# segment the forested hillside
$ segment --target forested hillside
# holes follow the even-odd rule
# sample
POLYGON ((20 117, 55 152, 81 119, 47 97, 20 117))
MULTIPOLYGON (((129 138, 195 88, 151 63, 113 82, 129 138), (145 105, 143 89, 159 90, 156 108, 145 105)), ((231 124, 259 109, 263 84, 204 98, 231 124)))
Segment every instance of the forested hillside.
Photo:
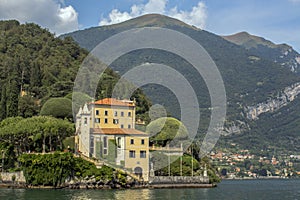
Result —
POLYGON ((1 102, 0 119, 20 115, 25 117, 37 114, 42 101, 52 97, 64 96, 72 91, 73 84, 76 74, 81 62, 88 53, 75 44, 72 39, 66 38, 63 40, 56 38, 46 30, 41 28, 37 25, 33 24, 20 25, 18 21, 2 21, 0 24, 0 71, 1 77, 0 82, 1 102), (25 105, 28 111, 22 111, 25 105), (24 96, 19 96, 23 93, 24 96))
MULTIPOLYGON (((10 21, 0 21, 0 98, 0 121, 8 117, 20 116, 27 117, 38 115, 43 105, 48 99, 56 97, 65 97, 70 98, 77 72, 81 64, 88 53, 87 51, 77 45, 70 36, 63 39, 57 38, 47 30, 42 28, 35 24, 21 24, 17 21, 12 20, 10 21)), ((119 78, 117 74, 108 69, 105 76, 100 80, 98 90, 95 97, 96 99, 110 96, 113 86, 119 78)), ((134 95, 137 100, 139 106, 147 106, 151 105, 139 89, 134 95)), ((61 117, 69 117, 73 113, 66 113, 66 116, 58 116, 61 117)), ((54 114, 56 107, 48 108, 48 112, 52 112, 51 109, 54 109, 54 114)), ((140 108, 142 114, 147 108, 140 108)), ((71 111, 71 108, 66 109, 71 111)), ((65 105, 72 106, 69 104, 65 105)))

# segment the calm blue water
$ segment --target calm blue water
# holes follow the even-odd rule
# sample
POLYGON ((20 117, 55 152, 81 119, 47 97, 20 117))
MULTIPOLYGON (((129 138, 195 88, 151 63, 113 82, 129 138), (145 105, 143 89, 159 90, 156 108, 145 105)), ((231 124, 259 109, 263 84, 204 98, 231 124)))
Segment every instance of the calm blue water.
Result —
POLYGON ((296 180, 227 180, 219 184, 217 188, 205 189, 143 189, 121 190, 50 190, 28 189, 0 189, 0 200, 16 200, 14 199, 22 200, 81 200, 104 199, 114 199, 131 200, 140 199, 138 200, 147 199, 186 199, 190 200, 195 199, 222 199, 226 200, 239 199, 262 199, 266 200, 281 199, 286 199, 291 200, 300 199, 300 179, 296 180))

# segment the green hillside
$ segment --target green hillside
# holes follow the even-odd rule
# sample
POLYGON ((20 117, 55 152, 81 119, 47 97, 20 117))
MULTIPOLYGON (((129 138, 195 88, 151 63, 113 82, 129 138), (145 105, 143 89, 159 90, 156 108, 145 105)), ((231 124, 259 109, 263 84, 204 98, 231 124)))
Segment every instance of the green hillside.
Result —
MULTIPOLYGON (((74 82, 80 65, 88 54, 88 52, 82 48, 69 37, 62 39, 56 37, 47 30, 42 28, 35 24, 21 24, 17 21, 12 20, 8 21, 0 21, 0 115, 0 121, 8 117, 20 116, 27 117, 38 115, 43 105, 48 99, 58 97, 69 97, 73 90, 74 82)), ((107 69, 104 76, 99 82, 95 98, 99 98, 110 97, 113 86, 118 80, 119 76, 111 70, 107 69)), ((141 90, 137 90, 134 96, 137 100, 141 113, 144 113, 145 107, 151 105, 143 94, 141 90)), ((68 117, 70 113, 66 113, 66 115, 61 118, 68 117)), ((71 106, 69 103, 63 106, 71 106)))

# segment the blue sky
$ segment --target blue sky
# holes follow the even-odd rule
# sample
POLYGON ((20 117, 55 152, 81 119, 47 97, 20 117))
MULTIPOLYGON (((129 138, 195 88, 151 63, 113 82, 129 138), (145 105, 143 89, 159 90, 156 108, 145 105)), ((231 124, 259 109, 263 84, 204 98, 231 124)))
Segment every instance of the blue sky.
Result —
POLYGON ((147 13, 159 13, 175 17, 183 21, 219 35, 227 35, 242 31, 246 31, 252 34, 264 37, 276 43, 286 43, 291 45, 300 53, 300 0, 270 0, 266 1, 260 0, 190 0, 84 0, 8 0, 0 0, 0 19, 16 19, 22 22, 34 22, 39 24, 43 27, 47 27, 51 31, 60 34, 90 27, 118 22, 147 13))

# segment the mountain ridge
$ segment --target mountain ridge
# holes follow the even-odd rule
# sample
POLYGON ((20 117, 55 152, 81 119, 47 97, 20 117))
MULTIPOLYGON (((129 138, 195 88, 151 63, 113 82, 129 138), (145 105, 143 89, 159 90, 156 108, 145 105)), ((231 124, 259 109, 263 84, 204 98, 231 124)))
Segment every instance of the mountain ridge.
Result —
POLYGON ((274 62, 286 67, 290 69, 291 71, 299 74, 300 73, 298 68, 300 67, 300 54, 289 45, 285 44, 276 44, 262 37, 252 35, 246 32, 241 32, 232 35, 226 36, 221 36, 225 39, 233 43, 243 47, 247 49, 251 53, 256 56, 263 57, 261 58, 267 59, 274 62))
POLYGON ((253 47, 257 47, 258 44, 260 44, 271 47, 272 48, 284 47, 288 48, 292 48, 292 47, 286 44, 276 44, 272 42, 271 41, 259 36, 253 35, 245 31, 243 31, 231 35, 223 36, 221 36, 225 39, 238 45, 244 46, 245 48, 249 49, 253 47), (251 43, 248 42, 252 41, 251 42, 251 43), (250 46, 247 46, 248 45, 250 46))

